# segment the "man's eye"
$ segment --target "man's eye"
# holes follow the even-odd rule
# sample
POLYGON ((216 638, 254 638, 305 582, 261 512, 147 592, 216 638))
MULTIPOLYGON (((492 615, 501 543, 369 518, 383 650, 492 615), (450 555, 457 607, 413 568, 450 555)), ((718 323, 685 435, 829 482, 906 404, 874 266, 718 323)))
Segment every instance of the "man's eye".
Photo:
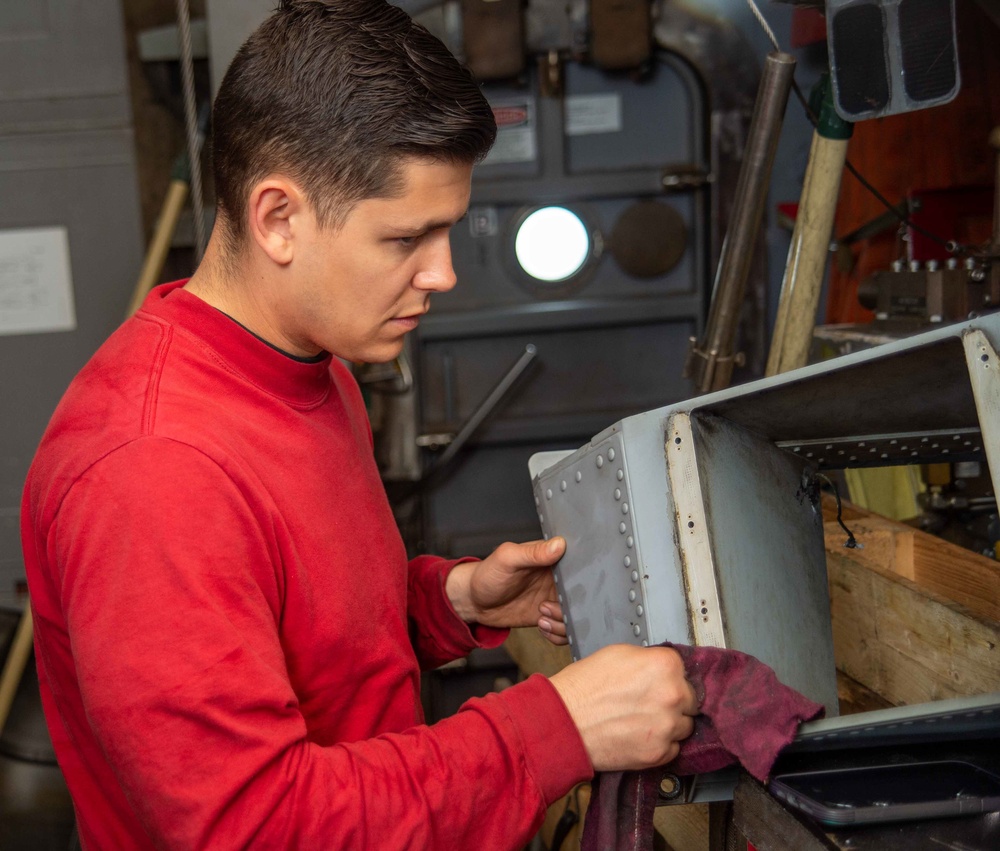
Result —
POLYGON ((410 247, 416 244, 419 238, 418 236, 405 236, 403 237, 398 237, 396 240, 400 245, 406 247, 410 247))

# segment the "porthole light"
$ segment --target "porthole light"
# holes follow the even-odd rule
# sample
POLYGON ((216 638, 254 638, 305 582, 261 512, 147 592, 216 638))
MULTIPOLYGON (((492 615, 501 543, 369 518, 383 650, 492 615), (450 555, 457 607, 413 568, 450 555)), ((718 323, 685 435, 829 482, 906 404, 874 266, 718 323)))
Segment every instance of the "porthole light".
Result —
POLYGON ((575 213, 563 207, 554 206, 541 208, 528 215, 521 224, 515 236, 515 255, 522 270, 532 278, 544 282, 562 282, 575 275, 585 264, 591 253, 591 237, 581 218, 575 213))

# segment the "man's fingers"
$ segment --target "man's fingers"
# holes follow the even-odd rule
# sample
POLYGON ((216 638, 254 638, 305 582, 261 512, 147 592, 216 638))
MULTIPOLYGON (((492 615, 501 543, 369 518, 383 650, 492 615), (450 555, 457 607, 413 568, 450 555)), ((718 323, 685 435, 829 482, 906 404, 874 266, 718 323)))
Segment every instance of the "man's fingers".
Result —
POLYGON ((681 706, 681 710, 685 716, 695 717, 700 713, 700 707, 695 690, 685 678, 684 682, 687 687, 687 694, 681 706))
POLYGON ((558 536, 546 541, 541 541, 535 542, 532 562, 541 566, 551 566, 562 557, 565 551, 565 540, 558 536))
POLYGON ((547 635, 558 636, 562 637, 566 635, 566 625, 561 621, 556 621, 545 617, 541 617, 538 622, 538 626, 541 631, 547 635))
POLYGON ((547 600, 539 606, 541 616, 554 621, 564 622, 565 619, 561 604, 556 601, 551 600, 547 600))
POLYGON ((674 741, 680 742, 692 735, 694 728, 694 718, 684 714, 677 722, 677 728, 675 732, 674 741))
POLYGON ((501 545, 495 554, 512 566, 535 567, 547 567, 552 565, 561 558, 565 551, 565 540, 561 537, 555 537, 549 540, 541 540, 515 544, 510 543, 501 545))

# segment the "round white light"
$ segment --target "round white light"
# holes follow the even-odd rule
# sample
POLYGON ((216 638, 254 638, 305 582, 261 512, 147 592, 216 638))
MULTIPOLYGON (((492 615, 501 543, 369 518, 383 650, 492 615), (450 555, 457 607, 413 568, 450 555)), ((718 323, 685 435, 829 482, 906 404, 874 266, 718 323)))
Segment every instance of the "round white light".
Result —
POLYGON ((563 207, 544 207, 529 214, 519 227, 515 239, 515 254, 522 269, 531 277, 541 281, 552 282, 563 281, 577 273, 590 255, 590 236, 583 222, 578 215, 563 207))

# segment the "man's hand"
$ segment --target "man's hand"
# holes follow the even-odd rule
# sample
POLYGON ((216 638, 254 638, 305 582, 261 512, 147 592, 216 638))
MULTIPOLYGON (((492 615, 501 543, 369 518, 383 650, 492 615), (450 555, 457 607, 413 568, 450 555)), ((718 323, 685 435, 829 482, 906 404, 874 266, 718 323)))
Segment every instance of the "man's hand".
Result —
POLYGON ((520 544, 504 543, 483 561, 458 564, 447 576, 445 591, 456 611, 463 620, 493 627, 507 628, 537 625, 550 642, 557 645, 567 644, 566 630, 552 575, 551 568, 565 552, 565 540, 557 537, 547 541, 536 541, 520 544))
POLYGON ((693 716, 698 714, 697 699, 691 686, 685 678, 683 661, 674 649, 663 647, 642 648, 630 645, 610 645, 565 668, 550 678, 562 698, 580 733, 595 771, 638 770, 667 763, 677 756, 681 741, 693 732, 693 716))

